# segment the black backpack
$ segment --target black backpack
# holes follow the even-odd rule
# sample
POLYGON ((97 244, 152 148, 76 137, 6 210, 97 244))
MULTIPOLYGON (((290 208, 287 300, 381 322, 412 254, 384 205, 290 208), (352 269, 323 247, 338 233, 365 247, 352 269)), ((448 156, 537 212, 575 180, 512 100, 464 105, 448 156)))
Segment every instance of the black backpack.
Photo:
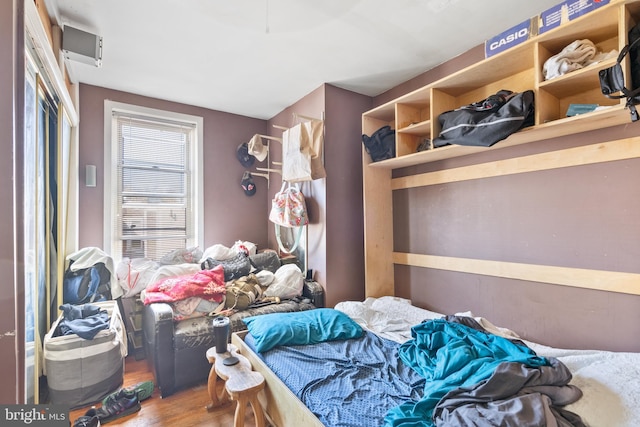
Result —
POLYGON ((616 99, 627 98, 626 106, 630 111, 632 121, 636 121, 640 118, 635 106, 640 103, 640 23, 631 29, 628 34, 628 44, 621 51, 614 66, 606 69, 600 70, 599 75, 600 84, 602 93, 609 98, 616 99), (627 54, 629 55, 631 72, 632 89, 626 88, 624 84, 624 76, 621 65, 621 62, 627 54), (618 92, 622 95, 613 95, 618 92))
POLYGON ((362 135, 362 140, 366 150, 370 155, 373 162, 375 162, 395 157, 396 153, 395 140, 395 130, 391 129, 391 127, 387 125, 382 127, 374 132, 371 136, 362 135))

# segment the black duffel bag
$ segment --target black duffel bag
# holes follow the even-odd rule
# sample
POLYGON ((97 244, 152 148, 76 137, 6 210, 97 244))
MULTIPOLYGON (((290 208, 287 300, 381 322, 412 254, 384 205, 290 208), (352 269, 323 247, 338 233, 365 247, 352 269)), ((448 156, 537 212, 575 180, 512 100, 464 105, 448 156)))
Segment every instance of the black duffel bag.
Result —
POLYGON ((451 144, 471 146, 490 146, 506 138, 513 133, 523 128, 534 124, 534 93, 531 89, 520 93, 514 93, 508 90, 503 90, 481 101, 439 114, 438 119, 442 129, 438 137, 433 140, 434 147, 439 147, 451 144))

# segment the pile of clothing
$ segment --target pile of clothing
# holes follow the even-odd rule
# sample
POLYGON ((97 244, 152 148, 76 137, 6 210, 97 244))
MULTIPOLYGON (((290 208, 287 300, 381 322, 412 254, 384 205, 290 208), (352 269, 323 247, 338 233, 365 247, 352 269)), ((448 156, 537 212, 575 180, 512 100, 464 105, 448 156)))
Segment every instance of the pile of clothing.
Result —
POLYGON ((108 312, 93 304, 74 305, 66 303, 58 307, 63 311, 63 315, 54 336, 71 335, 75 334, 84 339, 89 340, 93 339, 99 331, 109 328, 109 317, 108 312))
POLYGON ((250 242, 237 241, 232 247, 217 244, 207 248, 203 251, 197 248, 179 249, 171 252, 158 262, 145 259, 123 259, 116 269, 118 281, 126 297, 139 293, 144 304, 163 302, 172 306, 175 321, 224 313, 230 313, 301 296, 304 283, 304 274, 296 264, 282 265, 277 252, 268 250, 257 254, 257 246, 250 242))

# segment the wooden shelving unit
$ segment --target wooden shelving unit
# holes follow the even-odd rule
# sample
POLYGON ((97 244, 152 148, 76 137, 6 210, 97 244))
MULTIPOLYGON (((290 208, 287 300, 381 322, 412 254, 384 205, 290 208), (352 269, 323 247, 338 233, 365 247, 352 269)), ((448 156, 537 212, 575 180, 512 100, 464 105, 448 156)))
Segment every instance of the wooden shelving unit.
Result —
MULTIPOLYGON (((365 263, 367 296, 393 295, 393 225, 391 170, 492 150, 629 123, 630 115, 622 100, 607 98, 601 93, 598 76, 599 70, 613 66, 615 57, 547 81, 542 72, 545 62, 575 40, 587 38, 593 42, 600 52, 620 51, 626 43, 628 31, 640 20, 640 0, 614 0, 609 4, 494 56, 484 60, 364 113, 362 119, 362 133, 369 135, 387 124, 396 130, 396 158, 372 163, 367 152, 363 149, 363 180, 365 223, 365 263), (417 146, 426 138, 433 139, 441 132, 438 116, 442 113, 483 99, 503 89, 519 92, 532 89, 535 94, 535 125, 520 131, 491 147, 448 146, 417 152, 417 146), (574 103, 585 104, 599 104, 602 108, 590 113, 572 117, 565 116, 569 105, 574 103)), ((627 55, 623 64, 629 88, 630 66, 627 55)))

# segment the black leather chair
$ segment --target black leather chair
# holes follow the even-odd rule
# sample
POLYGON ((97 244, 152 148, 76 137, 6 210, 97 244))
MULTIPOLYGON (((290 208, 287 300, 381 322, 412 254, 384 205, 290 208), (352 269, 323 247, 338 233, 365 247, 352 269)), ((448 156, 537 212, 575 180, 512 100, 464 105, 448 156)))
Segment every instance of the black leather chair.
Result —
MULTIPOLYGON (((215 345, 214 331, 211 317, 204 317, 174 321, 172 307, 165 303, 155 303, 143 306, 143 328, 146 354, 147 360, 153 371, 156 383, 160 390, 162 397, 167 397, 179 389, 197 384, 206 382, 210 369, 210 365, 206 358, 206 351, 215 345)), ((247 329, 241 319, 251 316, 276 312, 292 312, 324 307, 324 288, 316 282, 305 281, 302 296, 296 300, 290 300, 237 312, 229 317, 231 331, 235 332, 247 329)))

